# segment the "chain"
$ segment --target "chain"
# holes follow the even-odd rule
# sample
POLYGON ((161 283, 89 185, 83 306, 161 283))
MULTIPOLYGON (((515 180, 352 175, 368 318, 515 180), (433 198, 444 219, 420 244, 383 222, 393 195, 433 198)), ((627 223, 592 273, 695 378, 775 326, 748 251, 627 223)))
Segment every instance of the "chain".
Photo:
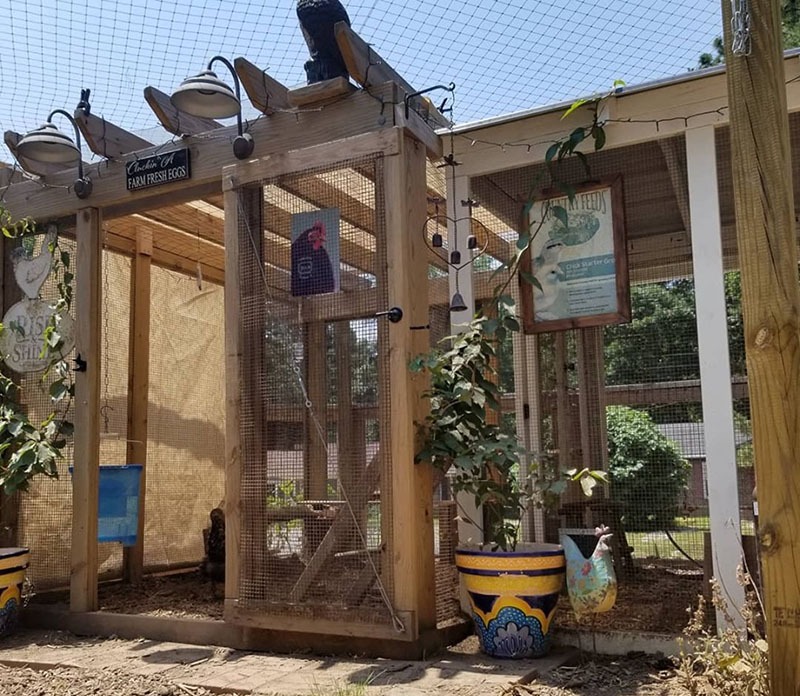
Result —
MULTIPOLYGON (((110 411, 114 410, 109 404, 109 382, 110 378, 109 361, 110 356, 109 349, 110 340, 109 327, 109 281, 108 258, 104 253, 101 257, 103 281, 103 291, 102 304, 104 342, 103 346, 104 380, 104 390, 103 405, 100 409, 100 413, 103 420, 104 433, 108 435, 109 429, 110 411)), ((105 237, 103 247, 105 251, 105 237)), ((104 230, 105 234, 107 234, 107 230, 104 230)))
POLYGON ((734 55, 739 55, 750 56, 752 45, 751 36, 751 19, 749 5, 749 0, 731 0, 731 18, 732 40, 731 50, 734 55))
MULTIPOLYGON (((369 546, 347 492, 339 479, 337 487, 354 522, 354 526, 367 557, 368 562, 376 577, 376 584, 381 598, 389 612, 393 626, 398 633, 406 633, 406 626, 395 610, 382 580, 381 575, 369 551, 369 546)), ((315 411, 314 406, 309 396, 302 373, 300 362, 292 350, 292 371, 295 376, 304 400, 304 405, 326 452, 326 457, 330 456, 327 439, 327 433, 315 411)), ((237 196, 237 208, 240 219, 245 221, 249 240, 254 253, 259 260, 259 272, 269 301, 273 301, 274 297, 266 275, 265 267, 259 247, 256 242, 250 222, 242 204, 241 197, 237 196)))

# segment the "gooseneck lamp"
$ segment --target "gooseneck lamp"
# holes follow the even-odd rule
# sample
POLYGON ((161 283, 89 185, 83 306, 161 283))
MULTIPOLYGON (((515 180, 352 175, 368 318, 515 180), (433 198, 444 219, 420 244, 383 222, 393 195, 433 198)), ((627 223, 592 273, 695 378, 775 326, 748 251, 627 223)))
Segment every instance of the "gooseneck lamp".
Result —
POLYGON ((55 109, 48 115, 46 123, 24 135, 20 140, 17 146, 17 152, 19 156, 36 162, 66 164, 77 160, 78 176, 73 185, 74 192, 79 199, 85 199, 92 193, 92 180, 84 174, 81 152, 81 145, 80 132, 74 118, 67 112, 61 109, 55 109), (66 117, 74 129, 75 141, 60 131, 51 121, 56 114, 66 117))
POLYGON ((240 82, 233 66, 224 56, 215 56, 209 62, 206 70, 184 80, 171 96, 171 102, 178 109, 196 117, 220 119, 237 116, 238 134, 233 143, 234 155, 239 159, 247 159, 253 153, 254 143, 252 135, 243 132, 241 109, 240 82), (223 63, 229 70, 233 79, 234 91, 212 71, 212 66, 217 61, 223 63))

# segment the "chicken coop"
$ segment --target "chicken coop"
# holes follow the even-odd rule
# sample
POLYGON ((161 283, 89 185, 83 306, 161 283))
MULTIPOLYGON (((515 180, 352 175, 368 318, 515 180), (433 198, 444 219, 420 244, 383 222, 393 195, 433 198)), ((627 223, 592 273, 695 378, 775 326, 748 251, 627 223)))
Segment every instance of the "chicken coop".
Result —
MULTIPOLYGON (((6 141, 35 180, 6 169, 5 204, 14 216, 57 223, 60 247, 75 259, 74 444, 57 480, 38 481, 3 507, 6 541, 29 545, 38 595, 25 614, 31 624, 102 634, 135 635, 254 648, 352 650, 388 655, 419 655, 470 630, 460 613, 454 560, 456 503, 441 494, 428 467, 414 463, 416 423, 422 417, 424 380, 408 371, 408 362, 449 331, 447 265, 426 247, 426 221, 433 211, 429 199, 446 197, 444 177, 433 163, 442 156, 441 116, 351 31, 342 37, 355 87, 342 77, 289 91, 242 57, 231 65, 261 117, 247 125, 253 153, 240 158, 242 130, 177 110, 165 93, 148 86, 144 97, 174 140, 156 146, 95 115, 83 101, 73 116, 88 146, 103 160, 76 173, 93 183, 88 197, 75 196, 76 171, 70 166, 26 160, 21 134, 7 132, 6 141), (106 471, 121 464, 139 474, 138 529, 123 545, 97 538, 106 471), (208 577, 192 585, 201 564, 208 577)), ((24 379, 29 409, 45 414, 49 401, 33 375, 24 379)), ((11 275, 6 274, 4 307, 15 300, 11 275)), ((54 296, 53 280, 41 292, 54 296)))

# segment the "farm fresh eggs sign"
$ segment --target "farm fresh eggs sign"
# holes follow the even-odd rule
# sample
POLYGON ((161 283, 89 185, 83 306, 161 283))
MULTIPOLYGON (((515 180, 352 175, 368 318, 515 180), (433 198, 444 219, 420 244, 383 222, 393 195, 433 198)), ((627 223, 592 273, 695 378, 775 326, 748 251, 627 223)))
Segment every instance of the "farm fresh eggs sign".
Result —
POLYGON ((526 279, 522 280, 522 308, 525 331, 529 333, 561 330, 629 321, 628 277, 626 257, 621 179, 611 181, 576 188, 575 197, 544 195, 531 209, 529 219, 532 241, 523 263, 526 279))
POLYGON ((126 184, 127 190, 132 191, 188 179, 191 177, 189 148, 186 148, 135 159, 126 163, 126 184))

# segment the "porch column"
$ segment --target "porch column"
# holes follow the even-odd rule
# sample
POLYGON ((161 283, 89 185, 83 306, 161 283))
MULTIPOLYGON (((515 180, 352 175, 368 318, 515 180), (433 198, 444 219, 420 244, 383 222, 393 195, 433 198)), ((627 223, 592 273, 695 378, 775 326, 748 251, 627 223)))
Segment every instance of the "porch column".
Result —
MULTIPOLYGON (((693 265, 705 442, 712 554, 714 575, 720 583, 723 594, 733 607, 744 606, 744 590, 737 582, 737 568, 741 561, 742 548, 735 445, 731 377, 728 340, 714 126, 705 127, 687 131, 685 136, 693 265)), ((723 617, 718 613, 718 626, 724 626, 723 617)))

